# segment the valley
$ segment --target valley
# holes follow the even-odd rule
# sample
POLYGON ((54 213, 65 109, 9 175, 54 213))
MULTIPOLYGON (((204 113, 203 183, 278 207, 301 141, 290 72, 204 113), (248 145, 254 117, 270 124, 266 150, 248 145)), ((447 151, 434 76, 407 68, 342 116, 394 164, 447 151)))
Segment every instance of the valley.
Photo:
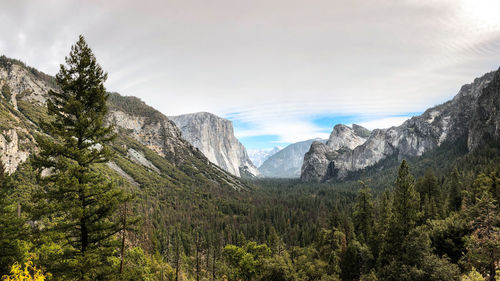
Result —
POLYGON ((500 70, 488 73, 463 86, 452 100, 431 108, 396 127, 369 130, 359 125, 331 124, 333 129, 328 139, 304 140, 259 156, 259 167, 252 162, 247 150, 235 136, 232 122, 208 112, 168 116, 135 97, 105 91, 103 84, 106 78, 82 35, 72 51, 65 67, 54 78, 15 59, 0 56, 0 150, 2 163, 0 209, 0 253, 0 276, 8 276, 16 265, 33 263, 48 280, 430 280, 457 280, 478 274, 492 280, 497 273, 500 250, 498 204, 500 200, 500 70))

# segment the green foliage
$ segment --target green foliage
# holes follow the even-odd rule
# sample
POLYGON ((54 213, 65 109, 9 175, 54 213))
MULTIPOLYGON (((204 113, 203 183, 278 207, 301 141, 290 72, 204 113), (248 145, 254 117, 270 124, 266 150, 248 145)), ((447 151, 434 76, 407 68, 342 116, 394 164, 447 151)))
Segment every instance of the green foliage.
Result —
MULTIPOLYGON (((320 280, 327 275, 328 267, 329 267, 328 262, 321 259, 319 254, 317 250, 313 247, 309 246, 304 248, 294 248, 291 254, 293 263, 296 267, 298 278, 297 280, 320 280)), ((334 276, 334 277, 338 279, 338 276, 334 276)))
POLYGON ((441 194, 440 189, 441 191, 437 178, 429 168, 422 179, 421 177, 417 182, 415 187, 420 195, 420 204, 423 215, 424 218, 433 219, 437 219, 443 216, 445 210, 441 204, 439 203, 444 201, 441 194))
POLYGON ((480 197, 476 198, 475 205, 471 207, 472 217, 471 225, 473 232, 466 240, 467 255, 464 257, 468 265, 477 268, 484 275, 489 275, 491 279, 494 279, 496 272, 496 264, 500 258, 500 226, 499 228, 500 216, 496 203, 491 193, 492 180, 481 173, 477 178, 474 184, 480 193, 480 197))
POLYGON ((50 98, 47 102, 48 113, 55 119, 42 121, 41 126, 53 139, 41 136, 36 139, 41 150, 35 159, 35 165, 39 170, 43 190, 38 210, 44 225, 41 231, 63 246, 60 256, 51 264, 49 269, 56 278, 88 280, 108 278, 115 273, 109 258, 115 253, 117 244, 114 236, 120 229, 120 224, 114 220, 114 216, 119 207, 127 198, 123 191, 118 188, 101 174, 96 164, 108 162, 113 155, 108 145, 113 138, 112 127, 104 126, 104 118, 107 111, 106 104, 107 96, 103 84, 107 76, 97 63, 95 57, 82 36, 72 48, 70 54, 66 59, 67 66, 62 65, 56 79, 61 92, 49 91, 50 98), (48 171, 48 175, 43 175, 43 171, 48 171))
MULTIPOLYGON (((21 139, 28 139, 42 126, 53 138, 38 137, 42 150, 38 162, 54 164, 55 170, 36 184, 30 161, 20 166, 0 195, 0 247, 7 249, 0 261, 7 268, 15 262, 24 263, 27 251, 36 253, 35 262, 53 271, 55 280, 78 279, 79 270, 88 268, 86 278, 117 280, 221 280, 397 280, 458 280, 459 276, 479 279, 497 274, 492 261, 498 260, 498 201, 500 197, 500 145, 485 146, 466 155, 465 143, 447 144, 420 157, 399 163, 397 157, 390 157, 365 170, 350 174, 347 181, 311 184, 293 180, 274 180, 262 179, 241 184, 239 180, 218 171, 197 151, 177 151, 162 157, 134 138, 127 130, 119 129, 115 139, 99 129, 106 130, 101 114, 107 107, 146 118, 149 123, 169 122, 164 116, 138 99, 105 92, 103 87, 91 87, 92 95, 76 96, 78 86, 69 79, 63 79, 67 85, 56 86, 58 93, 53 93, 48 111, 18 98, 18 112, 4 99, 0 99, 1 130, 25 126, 29 133, 17 131, 21 139), (93 245, 80 259, 79 217, 86 212, 95 219, 92 229, 94 237, 107 232, 109 237, 93 245), (104 193, 86 210, 76 203, 82 179, 85 184, 83 193, 95 191, 104 193), (147 168, 129 157, 130 148, 142 154, 159 170, 147 168), (130 226, 121 219, 140 214, 142 219, 135 232, 119 231, 130 226), (123 213, 122 195, 113 183, 137 196, 123 213), (76 135, 81 132, 89 139, 82 142, 85 150, 79 152, 76 135), (66 107, 54 101, 67 94, 66 107), (81 164, 95 156, 97 160, 80 169, 81 164), (93 106, 82 101, 90 97, 97 103, 93 106), (356 184, 360 178, 373 189, 356 184), (95 124, 97 134, 86 134, 95 124), (104 164, 110 159, 114 162, 113 169, 104 164), (124 263, 122 273, 118 275, 120 262, 124 263), (21 217, 17 216, 18 205, 22 208, 21 217), (417 178, 417 182, 409 172, 409 166, 417 178), (116 238, 124 238, 122 245, 116 238)), ((9 68, 25 64, 0 57, 0 65, 9 68)), ((37 162, 37 168, 46 167, 37 162)))
POLYGON ((48 122, 54 119, 53 115, 49 115, 46 108, 42 108, 34 106, 33 104, 29 102, 22 99, 21 99, 19 100, 18 101, 18 108, 20 112, 24 114, 25 117, 35 124, 40 124, 42 120, 43 121, 48 122))
POLYGON ((374 207, 371 196, 371 190, 368 188, 361 181, 363 188, 359 190, 354 207, 353 220, 356 232, 359 234, 358 237, 361 241, 365 241, 365 243, 371 240, 372 236, 372 231, 374 223, 374 207))
POLYGON ((165 117, 158 111, 147 105, 137 97, 129 96, 122 96, 116 93, 109 93, 109 100, 108 104, 112 110, 113 109, 120 110, 136 116, 142 116, 147 117, 150 123, 153 123, 165 120, 165 117))
POLYGON ((124 270, 122 274, 115 277, 118 280, 128 281, 141 280, 147 281, 164 280, 175 280, 175 271, 170 265, 163 262, 156 257, 147 255, 140 247, 135 247, 130 249, 126 252, 125 259, 124 270))
POLYGON ((390 230, 388 234, 388 239, 387 243, 391 245, 391 251, 387 252, 388 255, 400 256, 402 254, 401 245, 405 238, 416 225, 420 217, 420 195, 415 189, 415 181, 412 175, 410 174, 407 162, 404 159, 401 164, 396 182, 392 207, 392 217, 390 223, 390 230))
POLYGON ((370 271, 373 267, 374 263, 374 258, 372 253, 370 249, 366 244, 362 244, 356 240, 352 240, 349 244, 344 255, 341 265, 341 280, 359 280, 362 275, 368 275, 366 278, 369 276, 370 271))
POLYGON ((7 102, 10 102, 11 100, 12 95, 11 90, 8 84, 6 82, 2 87, 0 91, 3 96, 7 102))
POLYGON ((13 183, 10 177, 5 174, 3 164, 0 160, 0 247, 1 251, 0 258, 0 277, 8 273, 10 268, 14 262, 21 261, 25 255, 22 238, 26 235, 27 231, 22 217, 18 216, 18 205, 11 201, 10 194, 13 188, 13 183))

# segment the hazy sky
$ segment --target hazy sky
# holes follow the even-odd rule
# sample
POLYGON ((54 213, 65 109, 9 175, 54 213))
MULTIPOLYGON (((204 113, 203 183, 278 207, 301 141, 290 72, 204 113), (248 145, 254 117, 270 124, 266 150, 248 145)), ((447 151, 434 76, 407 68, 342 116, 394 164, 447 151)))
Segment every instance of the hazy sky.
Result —
POLYGON ((249 148, 265 148, 317 137, 327 137, 335 123, 361 123, 371 128, 397 125, 408 116, 420 113, 428 107, 446 101, 456 94, 462 84, 471 82, 473 78, 500 67, 500 1, 462 0, 411 1, 339 0, 216 0, 138 1, 0 0, 0 53, 19 59, 49 74, 55 74, 80 33, 84 34, 102 66, 108 73, 107 90, 136 96, 168 115, 202 111, 207 111, 233 120, 237 137, 249 148))

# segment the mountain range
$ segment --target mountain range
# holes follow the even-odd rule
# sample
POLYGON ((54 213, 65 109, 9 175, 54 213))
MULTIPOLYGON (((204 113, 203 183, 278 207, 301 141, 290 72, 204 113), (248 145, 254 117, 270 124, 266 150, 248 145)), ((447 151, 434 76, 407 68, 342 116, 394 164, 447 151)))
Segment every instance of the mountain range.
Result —
POLYGON ((499 106, 500 94, 500 71, 488 73, 468 84, 462 86, 458 93, 452 100, 428 109, 421 115, 413 117, 399 126, 386 129, 376 129, 370 132, 365 129, 355 125, 351 128, 344 125, 336 125, 327 143, 313 142, 309 150, 305 155, 300 178, 305 181, 320 182, 345 178, 349 173, 370 167, 389 157, 395 157, 399 160, 406 158, 419 157, 426 153, 444 145, 457 146, 463 145, 466 151, 470 151, 480 146, 489 139, 497 138, 500 134, 499 106))
MULTIPOLYGON (((280 150, 275 149, 259 157, 264 160, 258 169, 251 160, 245 148, 235 137, 231 121, 206 112, 167 117, 135 97, 126 97, 110 92, 108 122, 115 124, 118 135, 114 147, 119 157, 107 166, 116 174, 124 178, 132 185, 155 184, 150 181, 189 184, 194 174, 201 180, 220 186, 229 186, 235 189, 246 188, 237 177, 270 177, 291 178, 300 177, 303 181, 320 182, 343 179, 351 173, 371 167, 385 159, 393 157, 400 159, 420 156, 446 144, 454 146, 463 145, 466 152, 482 145, 485 141, 498 137, 500 130, 499 104, 500 72, 496 71, 486 74, 463 86, 452 100, 428 109, 423 114, 409 119, 400 126, 370 131, 358 125, 347 126, 340 124, 335 126, 328 140, 315 139, 292 144, 280 150), (169 172, 179 176, 174 178, 169 172)), ((0 112, 3 121, 0 125, 0 154, 8 172, 12 173, 37 150, 34 136, 41 133, 39 121, 48 117, 45 107, 48 91, 57 89, 53 78, 19 61, 1 56, 0 61, 0 81, 1 95, 0 112)))
MULTIPOLYGON (((239 190, 247 187, 239 179, 213 164, 196 148, 183 138, 181 132, 174 123, 161 113, 135 97, 127 97, 114 93, 109 93, 107 122, 115 125, 117 136, 112 145, 116 153, 114 160, 102 168, 104 172, 125 180, 123 184, 136 187, 169 186, 191 186, 201 184, 207 188, 227 188, 239 190)), ((37 151, 35 136, 42 133, 39 120, 50 120, 45 104, 50 90, 57 90, 54 78, 26 65, 20 61, 0 56, 0 87, 1 91, 0 106, 0 147, 1 159, 8 173, 13 172, 37 151)))
POLYGON ((308 151, 312 143, 316 141, 319 142, 325 142, 325 140, 319 139, 312 139, 304 141, 291 144, 271 156, 266 160, 263 163, 259 168, 259 170, 263 177, 276 178, 300 178, 301 169, 303 162, 305 153, 308 151))

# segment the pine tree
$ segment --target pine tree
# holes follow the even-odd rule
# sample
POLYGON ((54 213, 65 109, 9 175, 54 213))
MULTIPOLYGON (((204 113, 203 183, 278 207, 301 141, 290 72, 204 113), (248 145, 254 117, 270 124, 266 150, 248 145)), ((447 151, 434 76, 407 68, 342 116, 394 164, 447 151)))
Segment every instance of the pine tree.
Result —
POLYGON ((396 186, 394 191, 393 208, 393 217, 391 223, 391 227, 397 236, 393 238, 401 240, 408 235, 412 228, 414 228, 420 215, 419 210, 420 197, 418 192, 415 189, 415 182, 414 177, 410 174, 407 162, 403 159, 398 172, 398 177, 396 181, 396 186))
POLYGON ((20 262, 22 255, 22 251, 19 246, 19 239, 24 236, 25 232, 23 219, 17 216, 15 205, 10 202, 8 195, 9 195, 10 183, 9 176, 5 174, 3 164, 0 160, 0 276, 8 273, 10 266, 16 262, 20 262))
POLYGON ((473 231, 472 235, 468 238, 466 243, 467 251, 466 257, 469 264, 474 266, 486 275, 489 275, 489 280, 495 280, 496 270, 496 263, 500 258, 500 228, 497 226, 500 221, 500 217, 495 200, 490 192, 492 183, 486 175, 480 174, 477 178, 474 184, 482 191, 477 197, 475 205, 471 207, 472 219, 471 224, 473 231))
POLYGON ((387 247, 384 247, 384 253, 380 253, 383 255, 388 255, 384 258, 393 257, 399 257, 404 254, 402 244, 409 233, 415 227, 420 215, 419 208, 420 199, 419 194, 415 189, 415 181, 412 175, 410 174, 407 162, 403 159, 398 172, 398 176, 393 194, 392 215, 389 225, 390 225, 387 237, 387 247))
POLYGON ((119 271, 110 267, 109 258, 118 247, 115 235, 121 228, 121 222, 115 216, 121 203, 127 199, 126 194, 100 173, 96 164, 108 162, 114 154, 108 145, 114 136, 113 128, 105 124, 107 94, 103 84, 108 76, 98 64, 94 55, 81 35, 78 42, 74 45, 56 77, 60 91, 49 91, 50 97, 47 102, 48 113, 55 118, 50 122, 42 122, 41 126, 52 138, 40 136, 36 139, 41 149, 35 160, 44 189, 39 209, 46 225, 44 231, 58 234, 53 236, 65 247, 60 261, 52 261, 54 275, 69 280, 83 280, 106 279, 108 275, 119 271))
POLYGON ((441 212, 437 205, 440 204, 441 198, 439 188, 438 180, 430 169, 426 171, 426 172, 423 178, 419 179, 417 183, 416 188, 420 195, 421 202, 420 202, 424 216, 423 220, 430 219, 435 219, 441 217, 441 212))
POLYGON ((356 202, 354 207, 353 220, 357 235, 359 240, 366 243, 371 239, 373 226, 374 222, 374 208, 371 196, 371 190, 361 181, 363 188, 359 190, 357 195, 356 202))
POLYGON ((462 203, 463 196, 462 195, 462 190, 463 190, 461 181, 460 180, 460 176, 458 170, 455 168, 452 173, 449 191, 448 203, 450 211, 456 211, 460 210, 462 203))
POLYGON ((379 201, 378 206, 377 217, 375 226, 374 233, 375 246, 373 251, 375 255, 373 256, 378 257, 378 263, 384 264, 387 257, 378 254, 386 252, 385 247, 391 247, 385 243, 387 241, 387 237, 390 225, 390 221, 392 217, 392 201, 390 195, 388 191, 385 191, 382 195, 379 201))

